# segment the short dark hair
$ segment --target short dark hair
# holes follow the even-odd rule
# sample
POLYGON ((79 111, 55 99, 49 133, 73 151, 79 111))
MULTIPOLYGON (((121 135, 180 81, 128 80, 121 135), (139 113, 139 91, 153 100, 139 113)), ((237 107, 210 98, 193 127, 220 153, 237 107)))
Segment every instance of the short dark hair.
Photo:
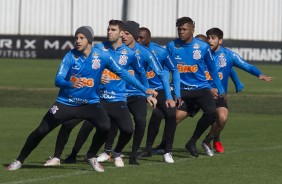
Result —
POLYGON ((185 23, 192 24, 194 29, 195 27, 195 22, 189 17, 180 17, 182 18, 178 18, 176 22, 176 27, 178 27, 184 25, 185 23))
POLYGON ((115 20, 113 19, 109 21, 109 25, 117 25, 118 26, 120 30, 124 31, 125 30, 125 26, 123 22, 120 20, 115 20))
POLYGON ((149 29, 145 27, 141 27, 140 29, 139 27, 139 31, 145 31, 150 39, 151 37, 151 33, 149 29))
POLYGON ((209 29, 207 32, 206 30, 206 35, 207 37, 211 35, 215 35, 216 36, 220 39, 223 39, 223 35, 224 35, 222 30, 221 30, 218 28, 213 28, 209 29))

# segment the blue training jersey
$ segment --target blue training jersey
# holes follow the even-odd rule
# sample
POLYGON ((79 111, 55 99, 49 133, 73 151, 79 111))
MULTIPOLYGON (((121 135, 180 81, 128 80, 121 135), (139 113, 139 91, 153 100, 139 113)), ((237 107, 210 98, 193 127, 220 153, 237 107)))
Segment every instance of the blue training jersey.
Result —
POLYGON ((186 44, 182 41, 178 39, 172 41, 167 44, 167 49, 170 54, 171 58, 177 63, 177 67, 180 74, 180 90, 195 90, 208 88, 209 90, 210 86, 206 78, 205 72, 206 66, 207 66, 210 73, 213 78, 216 85, 218 89, 220 95, 225 92, 221 84, 216 68, 215 63, 211 54, 210 47, 208 44, 195 38, 190 42, 191 43, 186 44))
MULTIPOLYGON (((176 63, 170 58, 169 54, 166 49, 157 44, 153 42, 150 42, 148 47, 150 51, 154 54, 158 62, 159 62, 163 69, 167 71, 166 73, 165 71, 166 79, 168 82, 170 79, 170 71, 172 75, 172 81, 175 95, 178 99, 180 96, 180 76, 176 66, 176 63)), ((161 80, 149 66, 147 69, 147 77, 149 80, 149 81, 150 88, 153 88, 158 90, 160 89, 164 89, 163 84, 161 80)))
MULTIPOLYGON (((139 64, 146 70, 150 67, 154 72, 160 79, 161 80, 165 91, 166 97, 166 99, 172 99, 172 94, 171 96, 169 81, 168 81, 164 71, 162 67, 153 54, 149 49, 144 46, 136 42, 134 48, 131 50, 134 50, 136 54, 139 64)), ((128 96, 134 96, 143 95, 145 94, 141 94, 140 91, 133 86, 129 84, 127 84, 126 89, 127 87, 127 92, 128 96)))
MULTIPOLYGON (((217 51, 212 53, 212 55, 215 61, 219 76, 222 84, 226 92, 227 92, 228 86, 228 78, 231 74, 232 68, 234 66, 239 68, 255 76, 259 77, 262 73, 258 68, 250 64, 245 61, 236 53, 226 48, 222 47, 217 51)), ((215 87, 214 81, 210 79, 212 79, 213 78, 209 76, 209 73, 207 73, 207 78, 209 79, 211 87, 215 87)))
POLYGON ((92 48, 91 52, 87 58, 83 57, 85 56, 75 48, 68 52, 64 57, 57 72, 55 80, 55 85, 60 88, 58 96, 56 101, 62 103, 66 105, 75 106, 79 106, 85 104, 91 104, 100 102, 98 91, 102 73, 105 68, 109 69, 120 77, 129 82, 136 85, 139 89, 145 92, 147 88, 143 86, 129 73, 118 65, 108 53, 96 48, 92 48), (81 78, 84 82, 84 86, 81 88, 72 88, 73 82, 81 78))
MULTIPOLYGON (((109 53, 117 63, 119 66, 129 71, 134 77, 135 73, 137 77, 140 78, 143 85, 148 86, 148 82, 146 76, 144 68, 140 66, 135 55, 135 52, 133 51, 125 45, 123 44, 115 50, 112 47, 110 42, 104 42, 95 46, 95 47, 103 50, 104 51, 109 53), (147 83, 144 84, 144 79, 147 83)), ((126 84, 124 80, 120 79, 117 75, 106 69, 107 70, 104 70, 103 74, 108 74, 110 77, 110 82, 106 84, 100 84, 99 90, 100 98, 109 101, 126 101, 126 84)), ((143 91, 138 90, 144 95, 145 95, 143 91)))

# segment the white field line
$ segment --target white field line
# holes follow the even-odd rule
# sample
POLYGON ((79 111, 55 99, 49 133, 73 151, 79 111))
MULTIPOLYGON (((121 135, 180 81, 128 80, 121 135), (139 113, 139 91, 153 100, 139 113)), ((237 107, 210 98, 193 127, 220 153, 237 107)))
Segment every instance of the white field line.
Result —
MULTIPOLYGON (((80 171, 72 172, 60 175, 45 177, 30 179, 21 180, 17 181, 7 182, 0 183, 1 184, 20 184, 33 183, 37 183, 41 181, 45 181, 52 180, 59 178, 64 178, 76 175, 81 175, 93 172, 96 172, 93 170, 90 170, 86 171, 80 171)), ((282 145, 277 145, 279 146, 267 147, 261 147, 254 149, 238 149, 230 151, 225 152, 224 154, 232 154, 242 152, 254 151, 265 150, 272 150, 281 149, 282 147, 282 145)), ((157 165, 164 164, 161 162, 151 162, 149 163, 143 164, 137 167, 141 167, 144 165, 146 166, 151 165, 157 165)), ((194 160, 193 158, 189 157, 187 158, 177 159, 176 158, 175 163, 190 160, 194 160)), ((119 169, 119 168, 112 166, 107 166, 106 169, 119 169)), ((206 156, 201 156, 197 158, 197 160, 203 158, 210 158, 206 156)), ((130 165, 126 167, 135 167, 137 166, 130 166, 130 165)), ((57 182, 53 181, 51 181, 55 183, 57 182)), ((14 171, 9 171, 12 172, 16 172, 14 171)), ((89 167, 91 167, 90 164, 89 167)))

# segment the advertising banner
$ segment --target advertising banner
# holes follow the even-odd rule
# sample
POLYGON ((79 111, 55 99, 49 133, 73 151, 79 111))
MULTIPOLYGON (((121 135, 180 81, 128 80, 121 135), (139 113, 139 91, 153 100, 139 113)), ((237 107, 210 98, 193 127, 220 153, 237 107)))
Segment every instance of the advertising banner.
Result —
MULTIPOLYGON (((75 41, 73 36, 30 36, 0 35, 0 58, 53 58, 60 59, 70 50, 74 48, 74 41, 75 41)), ((248 62, 253 63, 282 64, 282 42, 251 41, 241 40, 224 40, 223 46, 228 48, 237 53, 248 62)), ((152 42, 153 41, 159 44, 164 46, 170 41, 175 38, 153 38, 152 42)), ((95 40, 94 45, 107 39, 104 37, 95 37, 94 40, 95 40)))

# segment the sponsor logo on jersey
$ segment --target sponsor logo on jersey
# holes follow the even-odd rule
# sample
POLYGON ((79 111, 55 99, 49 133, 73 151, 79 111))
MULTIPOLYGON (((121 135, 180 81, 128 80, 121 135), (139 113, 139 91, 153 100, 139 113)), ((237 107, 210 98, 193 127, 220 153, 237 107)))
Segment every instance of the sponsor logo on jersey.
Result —
POLYGON ((100 98, 105 99, 115 99, 116 93, 113 91, 110 92, 110 91, 105 90, 103 91, 99 94, 100 98))
POLYGON ((195 73, 198 71, 198 65, 195 65, 197 64, 190 66, 192 65, 187 65, 177 64, 178 71, 181 73, 192 73, 190 72, 195 73))
POLYGON ((147 78, 150 79, 155 77, 156 76, 154 71, 152 69, 151 71, 147 71, 146 74, 147 78))
POLYGON ((109 70, 105 69, 104 69, 102 74, 107 74, 109 76, 110 80, 120 80, 120 77, 119 77, 114 73, 109 70))
MULTIPOLYGON (((213 80, 209 72, 207 71, 205 71, 205 75, 207 80, 213 80)), ((218 74, 221 81, 223 78, 223 73, 222 72, 218 72, 218 74)))
POLYGON ((128 56, 124 55, 121 55, 119 59, 119 62, 117 62, 121 65, 126 65, 127 63, 128 56))
POLYGON ((136 49, 135 52, 138 56, 140 54, 140 50, 138 49, 136 49))
POLYGON ((69 103, 80 104, 87 104, 90 102, 86 99, 76 98, 71 98, 67 101, 69 101, 69 103))
POLYGON ((93 60, 92 61, 92 68, 96 70, 96 69, 100 68, 101 64, 100 63, 100 59, 95 59, 93 60))
POLYGON ((103 45, 102 50, 107 52, 108 51, 108 47, 104 46, 103 45))
POLYGON ((78 80, 82 80, 83 84, 83 87, 93 87, 94 85, 94 79, 93 78, 89 78, 81 77, 82 78, 79 77, 71 76, 70 81, 74 83, 78 80))
POLYGON ((124 55, 128 54, 128 51, 125 49, 121 50, 120 53, 124 55))
POLYGON ((54 104, 50 110, 50 113, 55 114, 57 111, 58 110, 60 109, 55 105, 54 104))
POLYGON ((201 58, 201 51, 199 50, 194 50, 193 53, 193 59, 198 60, 201 58))
POLYGON ((72 69, 76 70, 80 70, 79 66, 75 64, 76 65, 72 66, 72 69))
POLYGON ((199 49, 200 47, 196 42, 193 46, 193 49, 199 49))
MULTIPOLYGON (((121 80, 121 78, 114 73, 107 69, 104 69, 102 74, 104 75, 107 74, 109 76, 110 80, 121 80)), ((135 75, 134 70, 128 70, 129 73, 134 76, 135 75)))
POLYGON ((177 54, 175 57, 176 60, 181 60, 182 58, 177 54))
POLYGON ((99 58, 99 53, 95 52, 92 54, 93 59, 94 58, 95 59, 99 58))

